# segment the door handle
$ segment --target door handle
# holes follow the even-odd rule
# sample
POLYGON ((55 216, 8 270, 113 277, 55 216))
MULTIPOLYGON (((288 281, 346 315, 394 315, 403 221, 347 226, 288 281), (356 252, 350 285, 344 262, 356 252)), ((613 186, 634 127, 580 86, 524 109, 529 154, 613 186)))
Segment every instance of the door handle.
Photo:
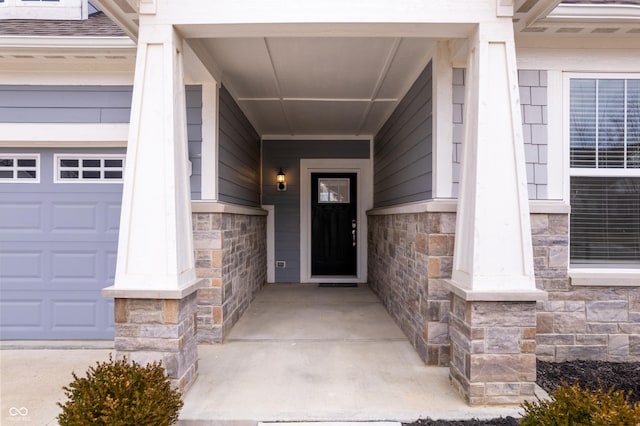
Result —
POLYGON ((357 223, 356 219, 352 220, 352 244, 354 248, 357 244, 356 239, 357 241, 356 235, 357 223))

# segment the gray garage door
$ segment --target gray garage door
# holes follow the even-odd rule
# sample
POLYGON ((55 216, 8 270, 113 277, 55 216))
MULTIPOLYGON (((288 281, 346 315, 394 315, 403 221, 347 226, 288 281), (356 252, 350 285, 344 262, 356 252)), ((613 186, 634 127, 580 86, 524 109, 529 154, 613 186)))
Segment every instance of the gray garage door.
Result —
POLYGON ((82 150, 29 150, 1 149, 0 154, 0 338, 6 339, 113 339, 113 300, 101 298, 101 289, 113 284, 115 267, 122 188, 121 179, 124 149, 82 150))

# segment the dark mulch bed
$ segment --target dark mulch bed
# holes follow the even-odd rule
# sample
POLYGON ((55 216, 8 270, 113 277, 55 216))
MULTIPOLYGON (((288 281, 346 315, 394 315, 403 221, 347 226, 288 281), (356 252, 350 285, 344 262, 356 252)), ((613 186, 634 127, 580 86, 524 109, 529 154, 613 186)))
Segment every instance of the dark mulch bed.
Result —
POLYGON ((560 363, 537 361, 537 381, 538 385, 549 392, 553 391, 563 380, 569 384, 579 383, 584 387, 595 390, 600 385, 605 389, 613 388, 618 389, 630 394, 630 402, 640 401, 640 362, 628 363, 615 363, 599 361, 575 361, 560 363))
MULTIPOLYGON (((564 381, 570 384, 578 382, 583 386, 594 389, 600 386, 606 389, 612 388, 622 390, 630 394, 630 401, 640 401, 640 362, 628 363, 616 363, 597 361, 575 361, 556 363, 537 361, 537 384, 550 393, 564 381)), ((453 421, 422 419, 412 423, 405 423, 404 426, 517 426, 517 420, 511 417, 486 420, 475 420, 453 421)))

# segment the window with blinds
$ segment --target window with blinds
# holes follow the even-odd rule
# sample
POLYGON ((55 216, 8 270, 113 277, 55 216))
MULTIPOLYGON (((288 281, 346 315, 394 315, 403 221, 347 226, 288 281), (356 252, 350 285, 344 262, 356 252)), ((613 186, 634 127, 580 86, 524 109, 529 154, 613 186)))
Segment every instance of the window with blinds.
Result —
POLYGON ((572 265, 640 266, 640 79, 578 79, 570 79, 570 165, 571 169, 570 190, 571 213, 570 226, 570 256, 572 265))

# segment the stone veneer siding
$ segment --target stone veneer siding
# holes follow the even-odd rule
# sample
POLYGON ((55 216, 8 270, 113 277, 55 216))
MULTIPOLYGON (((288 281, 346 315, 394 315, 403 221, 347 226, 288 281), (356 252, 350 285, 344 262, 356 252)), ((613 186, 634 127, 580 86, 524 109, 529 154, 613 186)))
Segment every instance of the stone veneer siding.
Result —
POLYGON ((116 298, 114 311, 115 321, 115 332, 114 347, 118 358, 125 357, 142 365, 160 360, 174 388, 186 392, 197 377, 198 365, 196 334, 196 294, 195 292, 182 299, 130 299, 116 298))
POLYGON ((614 287, 572 286, 567 272, 568 254, 568 214, 532 214, 531 218, 535 267, 537 287, 548 291, 548 300, 537 304, 537 355, 539 359, 558 362, 570 360, 640 361, 640 287, 614 287))
POLYGON ((452 307, 449 320, 452 352, 450 375, 454 386, 467 402, 473 405, 496 404, 518 404, 534 397, 536 376, 535 336, 536 332, 536 302, 474 301, 466 301, 456 295, 452 295, 452 307))
POLYGON ((451 277, 455 224, 455 213, 416 213, 414 214, 382 215, 372 215, 368 217, 368 267, 369 285, 378 296, 399 325, 422 359, 426 364, 445 366, 449 365, 450 355, 448 322, 450 307, 450 294, 437 278, 451 277))
MULTIPOLYGON (((536 354, 539 359, 558 362, 567 360, 584 359, 615 361, 640 361, 640 287, 603 287, 571 286, 568 274, 568 214, 531 214, 533 252, 537 287, 548 292, 548 301, 538 302, 536 308, 536 354)), ((401 328, 425 363, 432 365, 448 365, 450 357, 449 317, 450 293, 442 286, 440 278, 450 278, 455 230, 455 213, 417 213, 413 214, 369 215, 368 255, 369 283, 401 328)))
POLYGON ((266 216, 258 216, 223 213, 194 213, 193 218, 196 271, 198 277, 207 279, 208 285, 198 291, 197 339, 199 343, 221 343, 230 330, 247 308, 257 292, 266 284, 266 216))

